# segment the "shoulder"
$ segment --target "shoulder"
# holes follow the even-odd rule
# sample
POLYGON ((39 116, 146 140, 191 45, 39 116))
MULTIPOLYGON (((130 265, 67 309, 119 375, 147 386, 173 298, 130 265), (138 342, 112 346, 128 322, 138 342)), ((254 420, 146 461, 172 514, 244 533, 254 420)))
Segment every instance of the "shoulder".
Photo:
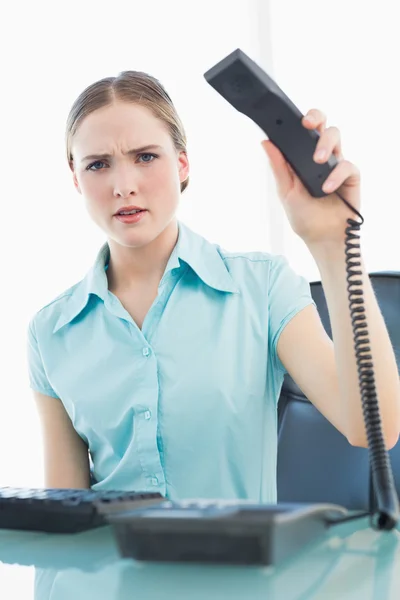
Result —
POLYGON ((65 290, 36 311, 31 318, 29 324, 30 328, 34 327, 36 328, 41 326, 54 327, 60 317, 79 293, 80 293, 83 282, 83 279, 65 290))
POLYGON ((249 264, 253 262, 272 263, 278 256, 265 252, 259 251, 229 251, 217 244, 215 244, 215 248, 223 260, 228 263, 235 260, 249 264))
POLYGON ((250 302, 259 302, 263 304, 267 298, 269 303, 279 302, 286 298, 310 293, 308 282, 293 270, 285 256, 262 251, 228 251, 220 246, 214 245, 231 277, 242 295, 248 298, 250 302))
POLYGON ((246 290, 248 294, 257 296, 259 292, 262 298, 268 297, 270 304, 284 304, 289 301, 294 301, 300 298, 310 298, 311 294, 309 282, 300 274, 294 271, 286 257, 282 255, 259 251, 239 252, 227 251, 220 246, 215 246, 231 276, 242 292, 246 290))
POLYGON ((262 251, 228 251, 224 249, 219 245, 215 245, 216 249, 224 263, 226 267, 230 272, 235 271, 240 271, 252 273, 261 273, 265 278, 265 274, 271 276, 281 271, 288 270, 294 273, 290 267, 286 257, 262 251))

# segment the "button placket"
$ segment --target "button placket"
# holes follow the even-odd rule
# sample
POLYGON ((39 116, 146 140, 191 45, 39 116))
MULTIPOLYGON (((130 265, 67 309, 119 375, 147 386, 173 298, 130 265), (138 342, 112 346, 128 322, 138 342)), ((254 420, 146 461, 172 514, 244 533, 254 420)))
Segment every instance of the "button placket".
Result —
MULTIPOLYGON (((146 390, 147 398, 140 408, 137 423, 137 444, 140 462, 143 470, 144 480, 148 486, 156 488, 161 487, 165 484, 162 464, 160 458, 157 442, 157 401, 155 396, 159 394, 157 372, 157 364, 156 355, 150 346, 142 346, 139 352, 148 359, 142 363, 148 377, 149 384, 146 390)), ((144 336, 144 343, 149 343, 144 336)))

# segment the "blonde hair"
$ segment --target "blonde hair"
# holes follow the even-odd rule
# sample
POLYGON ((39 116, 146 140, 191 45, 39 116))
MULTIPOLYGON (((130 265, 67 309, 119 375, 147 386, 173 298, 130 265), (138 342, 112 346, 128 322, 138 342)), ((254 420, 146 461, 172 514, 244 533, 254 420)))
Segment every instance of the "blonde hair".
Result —
MULTIPOLYGON (((156 118, 160 119, 167 127, 176 150, 186 152, 187 141, 184 128, 170 97, 160 82, 155 78, 143 72, 135 71, 123 71, 116 77, 110 77, 104 78, 88 86, 79 96, 73 104, 67 119, 66 130, 66 149, 67 159, 70 165, 74 161, 71 148, 73 137, 84 118, 96 110, 113 104, 115 100, 134 103, 148 108, 156 118)), ((189 176, 185 181, 181 182, 181 193, 187 188, 189 181, 189 176)))

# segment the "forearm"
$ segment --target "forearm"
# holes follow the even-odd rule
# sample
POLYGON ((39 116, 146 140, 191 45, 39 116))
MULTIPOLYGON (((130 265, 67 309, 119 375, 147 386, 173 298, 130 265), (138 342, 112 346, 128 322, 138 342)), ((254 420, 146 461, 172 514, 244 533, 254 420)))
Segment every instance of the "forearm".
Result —
MULTIPOLYGON (((357 366, 356 362, 347 288, 345 257, 343 249, 320 247, 311 250, 320 272, 331 322, 340 394, 347 427, 349 441, 354 445, 366 447, 367 441, 362 409, 357 366)), ((387 447, 391 447, 396 443, 400 429, 400 390, 399 375, 393 350, 386 327, 364 265, 362 267, 363 297, 376 386, 384 435, 387 447)))

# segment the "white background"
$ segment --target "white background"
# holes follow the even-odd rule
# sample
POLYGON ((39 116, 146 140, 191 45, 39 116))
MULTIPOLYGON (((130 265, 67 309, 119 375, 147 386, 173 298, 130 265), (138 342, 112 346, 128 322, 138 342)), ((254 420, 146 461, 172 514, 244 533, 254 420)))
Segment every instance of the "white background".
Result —
MULTIPOLYGON (((277 199, 274 184, 260 141, 266 137, 251 121, 236 111, 207 84, 202 74, 238 46, 269 72, 303 112, 316 106, 328 114, 328 123, 340 127, 345 155, 361 168, 363 191, 363 248, 368 270, 400 269, 398 242, 399 193, 398 174, 399 105, 398 86, 399 43, 396 1, 337 0, 333 3, 319 0, 224 0, 136 2, 71 0, 66 2, 8 2, 1 15, 0 47, 1 63, 1 135, 0 152, 1 180, 0 250, 2 259, 1 328, 2 392, 0 402, 0 485, 41 486, 43 481, 40 430, 27 377, 26 337, 28 322, 35 312, 85 275, 105 237, 86 214, 81 197, 75 192, 65 158, 64 129, 69 108, 82 89, 96 80, 126 69, 143 70, 159 78, 171 96, 186 127, 192 180, 182 199, 179 217, 198 233, 230 250, 260 250, 286 254, 293 268, 311 280, 320 278, 305 245, 291 232, 277 199)), ((14 595, 18 596, 17 583, 30 589, 32 571, 28 570, 25 579, 13 577, 14 595)))

